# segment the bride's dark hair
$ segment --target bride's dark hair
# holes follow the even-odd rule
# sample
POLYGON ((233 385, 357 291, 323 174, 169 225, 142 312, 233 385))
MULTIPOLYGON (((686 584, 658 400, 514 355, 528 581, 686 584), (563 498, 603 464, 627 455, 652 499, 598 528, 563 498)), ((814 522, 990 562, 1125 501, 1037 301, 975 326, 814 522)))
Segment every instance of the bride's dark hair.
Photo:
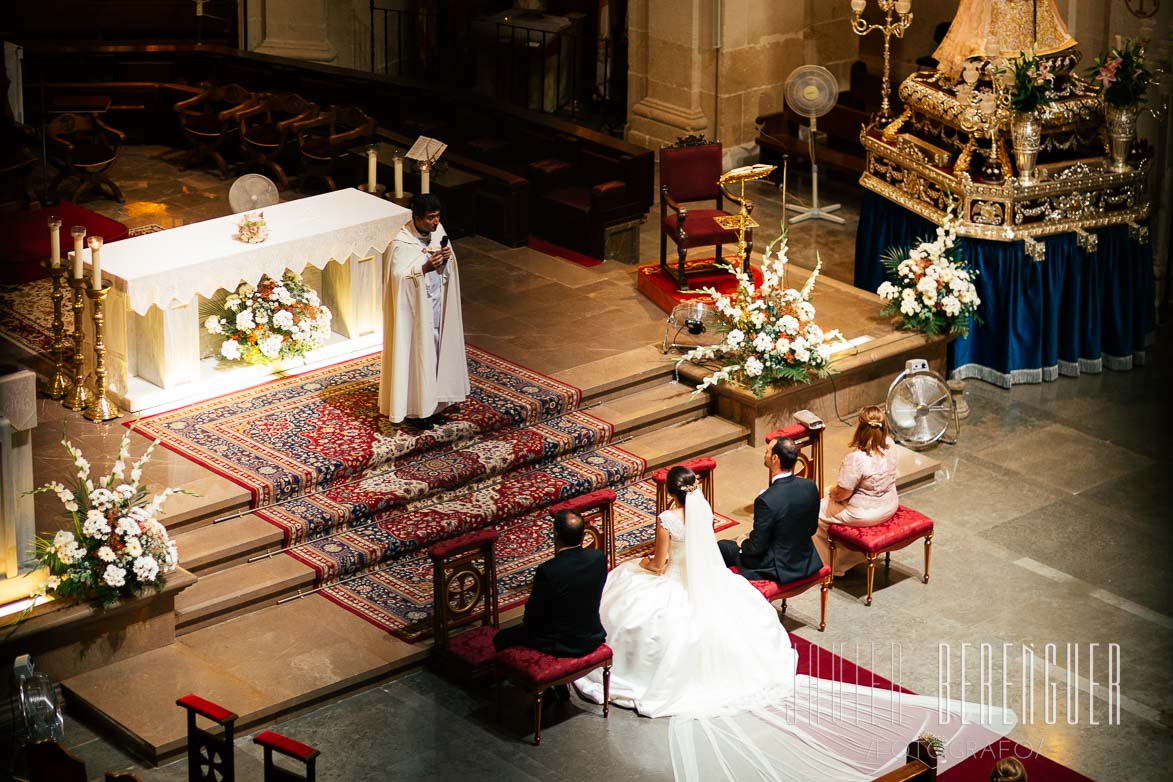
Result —
POLYGON ((697 485, 697 475, 689 468, 682 465, 676 465, 669 470, 666 481, 666 487, 669 494, 682 509, 685 504, 685 496, 697 485))

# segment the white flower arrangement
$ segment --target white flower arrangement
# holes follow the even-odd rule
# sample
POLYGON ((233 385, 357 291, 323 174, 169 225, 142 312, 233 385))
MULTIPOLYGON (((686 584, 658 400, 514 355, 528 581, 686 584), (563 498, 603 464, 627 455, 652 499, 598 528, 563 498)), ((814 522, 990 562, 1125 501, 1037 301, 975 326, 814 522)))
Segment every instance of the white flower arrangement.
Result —
POLYGON ((761 286, 740 268, 722 264, 739 281, 736 288, 729 296, 710 288, 703 291, 713 298, 715 308, 723 319, 724 338, 719 344, 695 348, 683 356, 678 363, 720 361, 724 366, 703 380, 696 390, 701 391, 722 382, 734 382, 746 386, 760 398, 772 384, 779 382, 810 382, 811 376, 825 376, 829 371, 832 343, 843 339, 838 331, 824 332, 815 322, 816 311, 809 299, 821 267, 821 260, 800 290, 784 287, 785 267, 788 262, 785 226, 779 236, 768 245, 763 255, 761 286))
POLYGON ((879 286, 877 293, 884 301, 882 314, 900 318, 899 328, 935 335, 946 332, 966 336, 980 302, 973 280, 977 273, 961 256, 956 240, 956 220, 951 211, 937 230, 934 241, 923 240, 911 249, 890 249, 882 259, 890 278, 879 286))
POLYGON ((255 213, 246 213, 239 224, 237 238, 241 241, 247 243, 262 243, 269 237, 269 229, 261 211, 255 213))
POLYGON ((219 351, 222 357, 231 361, 239 360, 255 364, 302 356, 325 343, 331 332, 332 312, 321 303, 318 293, 306 286, 298 274, 287 270, 279 282, 265 275, 256 287, 244 282, 225 300, 225 313, 207 317, 203 327, 210 333, 226 336, 219 351))
POLYGON ((151 498, 140 482, 143 467, 149 460, 157 441, 152 443, 126 474, 131 433, 127 431, 120 443, 118 457, 109 475, 95 481, 90 476, 91 465, 65 437, 62 442, 73 461, 77 479, 72 489, 59 482, 51 482, 33 492, 55 492, 73 520, 73 528, 59 531, 51 538, 39 538, 36 542, 37 560, 50 571, 45 589, 65 597, 95 597, 105 606, 122 597, 137 595, 148 589, 162 589, 164 575, 175 570, 179 561, 177 548, 158 518, 166 498, 176 493, 190 493, 169 488, 151 498))

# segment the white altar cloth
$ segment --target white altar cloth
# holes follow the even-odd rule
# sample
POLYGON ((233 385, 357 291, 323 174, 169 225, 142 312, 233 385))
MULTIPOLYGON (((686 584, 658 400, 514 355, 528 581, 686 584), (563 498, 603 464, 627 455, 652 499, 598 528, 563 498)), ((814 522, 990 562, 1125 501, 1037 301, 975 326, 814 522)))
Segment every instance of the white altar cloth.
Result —
MULTIPOLYGON (((294 372, 377 350, 382 342, 381 300, 387 247, 410 216, 408 209, 352 188, 279 204, 263 209, 270 238, 256 245, 234 239, 242 215, 231 215, 119 241, 101 248, 102 275, 112 288, 107 300, 105 332, 109 392, 126 413, 165 409, 246 388, 277 372, 294 372), (333 334, 326 344, 301 360, 284 365, 254 366, 201 357, 200 299, 213 297, 220 288, 230 292, 242 281, 256 284, 264 274, 277 279, 286 269, 301 273, 308 266, 322 270, 320 292, 323 303, 331 309, 333 334)), ((94 337, 87 315, 87 353, 94 337)), ((88 266, 92 254, 86 249, 84 259, 88 266)))
POLYGON ((130 310, 144 316, 153 304, 161 309, 188 303, 197 294, 210 298, 220 288, 231 291, 242 281, 254 284, 265 274, 277 279, 287 268, 299 271, 308 265, 321 269, 331 260, 343 262, 352 257, 381 256, 405 221, 409 211, 390 202, 355 189, 346 189, 263 208, 270 235, 264 243, 250 244, 234 239, 242 215, 231 215, 120 241, 101 248, 102 273, 127 299, 130 310))

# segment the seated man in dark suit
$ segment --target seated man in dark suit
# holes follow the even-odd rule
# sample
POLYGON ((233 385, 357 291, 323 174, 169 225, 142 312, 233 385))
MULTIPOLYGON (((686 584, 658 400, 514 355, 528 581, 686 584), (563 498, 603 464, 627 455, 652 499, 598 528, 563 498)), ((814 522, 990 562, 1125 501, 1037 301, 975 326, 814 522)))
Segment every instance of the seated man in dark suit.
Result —
POLYGON ((751 580, 764 579, 784 584, 815 575, 823 565, 811 538, 817 529, 820 500, 818 489, 813 481, 792 475, 800 450, 791 438, 780 438, 767 444, 763 461, 770 474, 770 487, 759 494, 754 504, 754 522, 751 532, 735 541, 727 540, 717 541, 726 566, 736 566, 742 575, 751 580))
POLYGON ((525 607, 523 623, 502 630, 493 638, 497 651, 513 646, 525 646, 556 657, 581 657, 593 652, 605 640, 606 634, 599 617, 599 607, 603 588, 607 577, 606 558, 600 550, 582 548, 585 526, 582 517, 570 511, 560 511, 554 516, 555 556, 538 566, 535 572, 531 595, 525 607))

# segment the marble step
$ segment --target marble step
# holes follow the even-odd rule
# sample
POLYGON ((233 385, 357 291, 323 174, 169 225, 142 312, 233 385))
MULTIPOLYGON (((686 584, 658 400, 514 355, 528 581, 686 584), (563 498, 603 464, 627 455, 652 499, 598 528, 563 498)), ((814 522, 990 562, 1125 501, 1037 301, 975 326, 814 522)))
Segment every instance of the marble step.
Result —
MULTIPOLYGON (((181 635, 270 606, 282 597, 290 596, 315 587, 315 571, 283 553, 249 563, 245 561, 223 569, 201 573, 199 581, 176 598, 176 633, 181 635)), ((620 446, 645 460, 648 472, 694 456, 715 454, 745 444, 746 429, 724 419, 707 417, 639 434, 620 446)))
POLYGON ((582 402, 584 406, 632 393, 646 386, 658 384, 662 381, 672 379, 676 356, 663 354, 658 346, 648 345, 609 357, 584 364, 553 374, 556 379, 582 389, 582 402))

